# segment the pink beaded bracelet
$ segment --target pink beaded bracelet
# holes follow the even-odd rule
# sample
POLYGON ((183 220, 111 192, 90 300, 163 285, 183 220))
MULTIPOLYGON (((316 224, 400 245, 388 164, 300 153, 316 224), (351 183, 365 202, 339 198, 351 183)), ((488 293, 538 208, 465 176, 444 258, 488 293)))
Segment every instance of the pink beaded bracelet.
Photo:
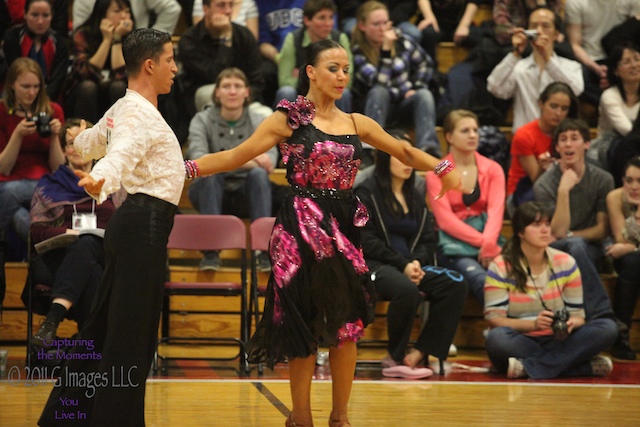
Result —
POLYGON ((185 179, 187 180, 191 180, 196 178, 200 175, 199 170, 199 168, 197 164, 194 160, 185 160, 184 164, 185 166, 185 179))
POLYGON ((434 169, 434 173, 439 177, 441 178, 448 174, 449 173, 454 169, 454 167, 453 163, 449 160, 446 160, 446 159, 438 163, 434 169))

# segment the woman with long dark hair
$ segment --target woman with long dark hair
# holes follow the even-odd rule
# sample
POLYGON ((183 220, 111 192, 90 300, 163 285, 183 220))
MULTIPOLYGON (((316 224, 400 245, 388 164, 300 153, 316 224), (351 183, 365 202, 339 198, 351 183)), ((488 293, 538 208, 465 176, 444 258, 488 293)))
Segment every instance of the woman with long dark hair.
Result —
POLYGON ((349 57, 342 46, 333 40, 324 40, 309 45, 305 66, 301 68, 299 85, 302 94, 294 103, 284 100, 279 103, 278 110, 266 119, 247 140, 236 148, 208 155, 186 163, 188 177, 220 173, 237 168, 274 146, 279 145, 291 190, 277 216, 270 246, 272 272, 268 285, 263 317, 247 347, 250 362, 265 362, 271 367, 288 359, 293 409, 286 422, 289 427, 313 426, 310 393, 318 346, 330 346, 333 403, 330 419, 330 427, 350 427, 347 410, 357 358, 356 342, 364 333, 364 327, 372 320, 374 292, 360 245, 360 229, 368 220, 367 210, 352 193, 352 186, 361 161, 362 139, 415 168, 435 170, 442 181, 442 194, 451 189, 462 189, 460 176, 449 161, 443 162, 389 135, 373 120, 363 115, 343 113, 335 105, 349 79, 349 57))
MULTIPOLYGON (((439 359, 441 371, 453 340, 466 298, 468 285, 461 273, 435 266, 436 240, 431 219, 425 201, 425 192, 417 190, 415 184, 415 170, 386 153, 377 151, 374 173, 357 186, 356 193, 369 211, 370 219, 362 232, 362 245, 365 257, 377 294, 390 303, 387 311, 388 353, 382 361, 382 372, 384 376, 414 379, 430 376, 433 372, 428 367, 428 356, 432 355, 439 359), (418 308, 423 301, 429 301, 429 314, 414 347, 407 352, 410 336, 418 308)), ((409 137, 401 132, 391 132, 398 140, 410 142, 409 137)))
POLYGON ((77 29, 73 37, 73 47, 74 61, 72 71, 65 96, 65 109, 69 115, 76 117, 83 117, 92 122, 97 122, 100 117, 114 102, 125 94, 126 86, 125 64, 122 52, 122 46, 123 40, 134 28, 129 0, 97 0, 92 13, 86 22, 77 29))
POLYGON ((484 315, 491 328, 486 339, 487 352, 494 367, 509 378, 547 379, 562 376, 603 376, 611 372, 613 366, 609 358, 597 355, 613 343, 618 333, 618 329, 614 321, 608 318, 599 318, 586 321, 583 300, 581 275, 575 260, 570 255, 549 246, 553 239, 550 224, 552 213, 544 204, 537 202, 526 202, 517 208, 512 218, 513 235, 489 268, 486 281, 484 315))
POLYGON ((613 48, 607 59, 608 63, 607 78, 611 86, 602 93, 599 105, 599 111, 598 130, 599 134, 613 130, 622 136, 626 136, 632 129, 634 121, 638 115, 640 108, 640 47, 630 39, 613 48))
MULTIPOLYGON (((630 330, 640 288, 640 212, 638 208, 640 204, 640 156, 635 156, 628 161, 622 178, 622 186, 610 192, 607 196, 607 207, 612 235, 614 239, 614 243, 606 248, 606 253, 614 259, 614 265, 618 274, 613 297, 613 309, 615 314, 630 330)), ((611 350, 611 354, 615 357, 627 360, 636 360, 636 353, 629 345, 629 331, 621 331, 611 350)))

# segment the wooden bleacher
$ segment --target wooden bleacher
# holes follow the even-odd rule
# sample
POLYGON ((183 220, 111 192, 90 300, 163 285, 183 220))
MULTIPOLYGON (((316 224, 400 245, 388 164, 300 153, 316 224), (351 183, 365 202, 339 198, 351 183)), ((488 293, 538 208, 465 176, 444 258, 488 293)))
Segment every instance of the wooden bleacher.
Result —
MULTIPOLYGON (((172 309, 179 312, 171 315, 170 326, 173 334, 187 336, 204 336, 213 334, 225 336, 228 331, 229 336, 233 336, 239 326, 237 317, 221 315, 207 315, 188 313, 193 310, 224 311, 231 307, 236 307, 236 301, 230 301, 226 298, 180 296, 171 299, 172 309)), ((20 297, 27 275, 27 263, 10 262, 6 264, 7 280, 7 295, 5 299, 5 309, 0 327, 0 343, 26 343, 27 313, 20 297)), ((225 266, 220 270, 215 272, 199 270, 198 265, 201 253, 191 251, 171 251, 169 255, 171 260, 170 273, 171 280, 196 281, 213 280, 231 280, 237 276, 238 267, 234 265, 239 254, 232 251, 220 253, 225 266)), ((466 302, 454 342, 459 348, 478 349, 484 347, 483 331, 487 326, 483 317, 482 308, 474 298, 469 297, 466 302)), ((386 326, 386 314, 389 302, 379 302, 376 308, 376 320, 366 329, 365 340, 383 340, 387 339, 386 326)), ((631 346, 640 349, 640 305, 636 308, 631 335, 631 346)), ((70 337, 77 331, 75 322, 66 320, 59 327, 59 336, 70 337)), ((612 298, 616 278, 614 273, 600 276, 608 292, 612 298)), ((510 220, 503 223, 503 234, 507 237, 512 235, 510 220)), ((411 338, 416 339, 420 326, 420 320, 417 316, 411 338)), ((269 273, 258 272, 259 283, 266 283, 269 273)), ((38 328, 43 316, 34 315, 34 332, 38 328)), ((260 308, 264 302, 261 298, 260 308)))

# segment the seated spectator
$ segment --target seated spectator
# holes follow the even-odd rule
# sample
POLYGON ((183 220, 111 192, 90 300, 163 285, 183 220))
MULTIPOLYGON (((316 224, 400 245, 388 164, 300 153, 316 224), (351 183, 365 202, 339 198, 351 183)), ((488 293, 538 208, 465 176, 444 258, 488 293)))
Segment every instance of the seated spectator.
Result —
MULTIPOLYGON (((28 12, 29 4, 29 0, 3 0, 0 9, 0 37, 2 37, 9 28, 22 25, 27 22, 26 16, 28 12)), ((69 0, 50 0, 52 18, 49 25, 57 33, 59 37, 67 41, 69 36, 69 0)))
POLYGON ((607 57, 608 57, 615 46, 619 45, 631 40, 631 41, 640 40, 640 14, 631 17, 625 21, 611 29, 601 40, 601 43, 607 57))
POLYGON ((75 31, 73 38, 74 62, 65 97, 65 110, 73 117, 84 117, 88 120, 95 123, 114 102, 125 94, 126 88, 126 74, 122 48, 123 39, 133 30, 129 0, 97 0, 92 13, 88 20, 75 31))
MULTIPOLYGON (((177 0, 164 0, 142 1, 136 1, 131 2, 130 10, 134 20, 135 28, 152 28, 172 34, 179 20, 182 9, 177 0)), ((73 30, 75 31, 87 21, 95 7, 97 0, 73 0, 73 30)))
MULTIPOLYGON (((233 7, 231 17, 232 22, 247 27, 251 32, 257 41, 258 37, 259 15, 257 6, 254 0, 241 0, 233 2, 233 7)), ((204 18, 203 0, 195 0, 193 4, 192 19, 194 26, 204 18)))
POLYGON ((631 130, 640 109, 640 49, 634 42, 628 41, 613 48, 608 58, 607 72, 608 80, 611 86, 601 94, 599 109, 598 132, 601 135, 612 130, 625 137, 631 130))
POLYGON ((612 357, 628 360, 636 360, 636 353, 629 345, 629 331, 632 326, 632 321, 640 290, 640 225, 638 208, 640 204, 640 155, 630 159, 624 172, 623 186, 612 191, 607 195, 607 206, 614 243, 606 248, 606 253, 614 259, 614 264, 618 275, 614 289, 613 308, 615 314, 629 329, 620 332, 616 341, 611 349, 612 357))
POLYGON ((439 249, 443 266, 461 273, 468 280, 470 293, 482 304, 484 300, 484 286, 486 270, 493 258, 502 252, 499 241, 504 216, 505 180, 503 169, 497 162, 481 155, 477 151, 479 141, 477 116, 472 112, 464 110, 454 110, 447 115, 444 122, 444 132, 449 148, 449 154, 443 158, 452 161, 461 174, 464 188, 474 190, 471 194, 449 193, 438 199, 441 187, 438 177, 430 171, 426 176, 429 203, 433 211, 437 225, 440 230, 439 249))
POLYGON ((539 95, 550 83, 557 82, 566 83, 576 95, 580 95, 584 89, 580 63, 558 56, 554 51, 554 42, 560 37, 561 19, 546 7, 541 7, 534 10, 529 17, 528 30, 538 32, 534 37, 530 38, 521 28, 516 29, 512 37, 513 52, 507 55, 493 70, 487 80, 487 90, 499 99, 513 99, 513 121, 512 130, 515 134, 519 127, 539 117, 539 95), (525 58, 521 56, 528 45, 532 46, 532 54, 525 58))
POLYGON ((67 75, 67 70, 69 63, 69 51, 66 36, 58 34, 51 26, 53 15, 52 0, 27 0, 25 6, 25 24, 13 27, 7 31, 4 38, 3 47, 6 60, 9 65, 18 57, 28 57, 40 64, 46 83, 46 90, 50 99, 59 100, 67 75))
MULTIPOLYGON (((345 74, 349 74, 353 68, 353 61, 349 39, 347 35, 334 29, 336 7, 332 0, 307 0, 303 8, 304 18, 304 28, 297 29, 286 36, 278 57, 278 72, 279 88, 276 94, 276 103, 283 99, 295 101, 298 95, 297 85, 299 70, 307 63, 306 53, 310 44, 321 40, 330 38, 342 45, 349 55, 350 65, 345 74)), ((335 104, 344 112, 350 113, 352 109, 351 80, 349 80, 341 98, 335 104)))
POLYGON ((554 238, 551 232, 551 214, 544 205, 536 202, 527 202, 517 208, 512 219, 513 235, 504 248, 503 252, 490 265, 485 288, 485 317, 491 328, 486 339, 487 353, 495 369, 509 378, 551 379, 561 376, 604 376, 610 373, 613 367, 611 360, 607 357, 598 355, 613 343, 617 334, 616 323, 610 319, 585 319, 581 279, 582 275, 575 261, 570 255, 549 246, 554 238))
POLYGON ((456 1, 444 0, 407 0, 390 8, 390 19, 395 23, 408 35, 414 38, 436 62, 436 49, 439 42, 454 42, 459 45, 473 46, 478 42, 484 31, 473 25, 473 20, 480 4, 487 3, 484 0, 456 1), (417 15, 416 25, 409 23, 417 15))
POLYGON ((182 81, 185 99, 184 106, 189 112, 189 117, 193 117, 200 110, 211 100, 215 81, 223 70, 230 67, 239 68, 247 77, 251 86, 251 92, 259 101, 264 85, 264 81, 260 68, 261 59, 256 40, 248 29, 231 21, 232 6, 233 2, 229 0, 203 0, 204 19, 197 24, 185 31, 180 40, 178 54, 183 67, 180 79, 182 81), (194 99, 194 104, 188 101, 194 99))
POLYGON ((583 120, 565 119, 556 129, 553 141, 555 149, 559 156, 557 163, 552 165, 534 183, 535 200, 550 205, 555 209, 551 218, 551 233, 555 239, 550 245, 554 248, 569 253, 576 261, 582 275, 585 312, 588 320, 603 317, 614 317, 610 301, 598 274, 598 267, 602 262, 604 253, 602 242, 609 234, 609 222, 606 204, 606 196, 613 188, 613 179, 609 173, 585 161, 585 154, 590 142, 590 130, 583 120))
POLYGON ((46 93, 44 78, 40 66, 34 61, 28 58, 18 58, 12 64, 7 73, 5 97, 0 101, 0 289, 5 282, 4 266, 7 249, 6 234, 12 225, 17 235, 27 243, 30 223, 29 210, 34 191, 38 180, 64 163, 64 155, 59 142, 59 134, 64 116, 62 109, 59 105, 50 101, 46 93), (51 118, 47 126, 47 118, 51 118), (35 115, 37 124, 33 119, 35 115))
POLYGON ((527 201, 531 201, 535 199, 533 192, 533 184, 555 161, 552 138, 556 128, 565 118, 577 118, 579 105, 576 96, 568 85, 564 83, 556 82, 548 85, 540 95, 538 103, 540 112, 538 118, 522 126, 514 133, 511 144, 511 160, 507 183, 507 198, 506 205, 510 216, 517 205, 527 201))
POLYGON ((393 28, 385 5, 377 1, 367 1, 357 11, 357 25, 352 34, 354 69, 354 79, 353 88, 356 107, 356 111, 360 110, 383 126, 390 126, 397 123, 401 124, 408 117, 412 118, 415 131, 415 143, 416 147, 437 157, 441 156, 440 146, 435 131, 435 122, 436 116, 434 99, 428 87, 433 71, 433 60, 410 38, 405 37, 393 28))
MULTIPOLYGON (((467 295, 467 281, 459 274, 434 265, 436 240, 423 193, 419 193, 415 187, 415 171, 387 153, 377 151, 374 174, 365 180, 355 190, 369 212, 369 221, 362 231, 362 248, 377 294, 384 300, 390 301, 387 313, 388 353, 382 362, 384 376, 414 379, 430 376, 433 372, 428 367, 428 356, 433 355, 442 362, 446 359, 453 340, 467 295), (413 349, 406 353, 411 332, 420 303, 429 300, 429 315, 413 349), (423 359, 425 367, 419 367, 423 359)), ((409 141, 408 137, 399 132, 392 133, 397 139, 409 141)))
POLYGON ((617 146, 613 147, 608 151, 609 159, 609 172, 613 175, 614 181, 614 185, 618 187, 622 186, 622 179, 625 173, 627 162, 632 158, 640 154, 640 115, 639 113, 634 121, 632 129, 620 142, 617 146))
POLYGON ((601 43, 602 38, 612 29, 633 16, 640 14, 640 2, 633 0, 592 1, 586 0, 566 0, 565 9, 566 30, 568 38, 577 59, 582 65, 585 90, 581 99, 597 107, 603 89, 608 86, 607 75, 606 55, 601 43))
MULTIPOLYGON (((66 247, 49 250, 31 259, 31 267, 32 281, 52 286, 52 303, 44 321, 31 340, 34 345, 45 348, 49 347, 55 338, 58 325, 66 315, 77 321, 79 331, 88 319, 94 296, 101 279, 105 261, 104 257, 103 238, 90 232, 79 235, 78 239, 66 247)), ((75 170, 90 172, 93 164, 92 160, 83 160, 67 139, 66 130, 80 127, 80 119, 69 119, 61 131, 60 137, 67 162, 51 174, 45 175, 38 181, 31 206, 31 243, 36 244, 63 234, 78 234, 85 228, 104 229, 116 208, 111 198, 98 205, 78 184, 79 178, 73 174, 75 170), (83 217, 80 225, 73 223, 79 216, 83 217)))
POLYGON ((275 105, 275 93, 278 87, 277 55, 281 49, 287 34, 297 29, 304 28, 303 19, 303 8, 306 0, 255 0, 259 13, 259 32, 258 41, 261 55, 263 59, 261 71, 265 79, 265 89, 262 95, 266 104, 275 105))
MULTIPOLYGON (((493 19, 490 26, 491 31, 484 31, 480 40, 471 50, 465 61, 455 64, 447 74, 447 82, 445 91, 439 101, 439 117, 444 116, 441 112, 446 112, 453 108, 465 108, 481 114, 481 121, 486 125, 492 125, 499 126, 506 123, 506 119, 511 103, 492 96, 487 89, 487 78, 493 70, 513 49, 512 38, 514 34, 529 26, 529 15, 540 6, 545 5, 558 16, 562 16, 564 0, 498 0, 490 2, 493 6, 493 19)), ((554 46, 555 53, 565 58, 574 59, 573 53, 567 42, 562 43, 556 42, 554 46)))
MULTIPOLYGON (((248 79, 242 71, 236 68, 231 68, 222 71, 218 76, 213 96, 214 106, 197 113, 191 122, 189 132, 187 158, 196 159, 204 155, 234 148, 246 140, 267 116, 257 114, 248 107, 251 93, 248 79)), ((231 201, 240 202, 240 207, 247 204, 251 221, 272 215, 272 194, 269 176, 277 162, 277 149, 274 145, 267 153, 261 154, 239 169, 226 173, 203 177, 194 180, 189 187, 189 197, 194 207, 202 214, 219 214, 231 210, 228 205, 231 201)), ((200 265, 202 270, 217 270, 220 266, 220 259, 217 252, 207 252, 200 265)), ((268 253, 261 253, 258 258, 258 267, 262 270, 269 269, 268 253)))

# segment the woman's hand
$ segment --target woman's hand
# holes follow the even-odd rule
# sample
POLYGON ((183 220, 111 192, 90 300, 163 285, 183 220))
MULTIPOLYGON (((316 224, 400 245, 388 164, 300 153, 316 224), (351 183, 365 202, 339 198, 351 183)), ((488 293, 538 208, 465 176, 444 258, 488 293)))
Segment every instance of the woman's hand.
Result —
POLYGON ((123 19, 118 23, 117 27, 115 27, 114 31, 115 35, 120 36, 121 38, 130 33, 133 29, 133 24, 131 19, 123 19))
POLYGON ((460 191, 465 193, 470 194, 473 190, 464 188, 461 176, 458 171, 454 167, 454 169, 442 177, 441 176, 442 187, 441 191, 434 199, 437 200, 444 196, 447 191, 452 190, 460 191))
POLYGON ((103 40, 111 42, 113 38, 115 28, 111 20, 105 18, 101 20, 100 26, 100 30, 102 34, 103 40))
POLYGON ((421 267, 419 261, 415 260, 406 265, 403 274, 407 277, 413 282, 418 285, 424 276, 424 272, 421 267))
POLYGON ((14 131, 14 133, 22 139, 26 136, 36 133, 36 123, 27 118, 25 118, 19 122, 14 131))
POLYGON ((97 196, 100 194, 102 187, 105 181, 104 177, 98 181, 97 181, 88 173, 81 170, 74 170, 74 174, 80 178, 78 185, 85 188, 85 189, 89 194, 97 196))
POLYGON ((51 132, 52 130, 52 135, 59 136, 61 128, 62 128, 62 124, 60 120, 56 118, 53 118, 50 122, 51 132))
POLYGON ((585 319, 581 317, 571 317, 566 321, 568 332, 571 333, 575 330, 579 328, 585 324, 585 319))
POLYGON ((387 24, 387 28, 384 33, 384 36, 382 48, 384 50, 390 50, 393 45, 398 39, 398 30, 392 26, 392 22, 390 20, 387 24))
POLYGON ((539 312, 537 317, 534 321, 533 331, 550 329, 552 325, 553 321, 553 312, 548 310, 544 310, 539 312))

